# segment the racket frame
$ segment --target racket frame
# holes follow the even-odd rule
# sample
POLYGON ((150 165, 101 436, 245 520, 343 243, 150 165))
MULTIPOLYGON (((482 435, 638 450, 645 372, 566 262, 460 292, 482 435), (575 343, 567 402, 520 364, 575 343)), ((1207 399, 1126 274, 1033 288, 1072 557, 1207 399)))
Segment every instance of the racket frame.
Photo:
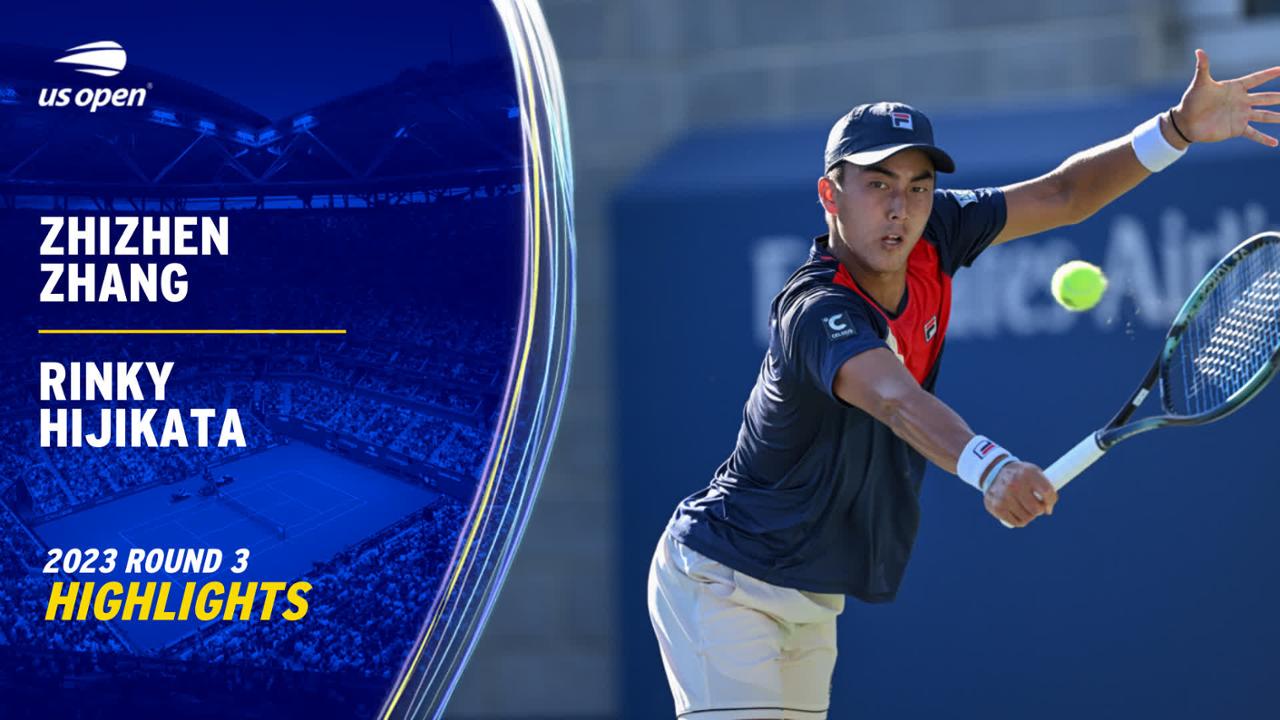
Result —
POLYGON ((1264 232, 1250 238, 1234 248, 1210 270, 1191 293, 1177 314, 1167 334, 1163 348, 1137 390, 1111 421, 1096 433, 1098 445, 1104 451, 1133 436, 1162 427, 1203 425, 1220 419, 1236 411, 1270 382, 1280 367, 1280 346, 1273 350, 1268 360, 1255 372, 1253 376, 1221 404, 1205 412, 1189 415, 1173 414, 1170 399, 1165 391, 1169 384, 1168 374, 1169 362, 1191 321, 1213 290, 1229 272, 1245 258, 1269 244, 1280 245, 1280 235, 1273 232, 1264 232), (1124 424, 1143 402, 1155 386, 1157 380, 1161 381, 1162 406, 1166 413, 1140 420, 1128 425, 1124 424))
POLYGON ((1175 415, 1166 392, 1168 364, 1192 319, 1213 290, 1230 271, 1246 257, 1267 245, 1280 245, 1280 233, 1264 232, 1253 236, 1234 248, 1206 274, 1191 293, 1177 314, 1166 336, 1164 345, 1143 380, 1127 402, 1105 426, 1087 436, 1045 470, 1045 474, 1056 489, 1060 489, 1095 462, 1106 452, 1120 442, 1139 434, 1163 427, 1203 425, 1220 419, 1234 412, 1259 393, 1275 376, 1280 368, 1280 345, 1274 350, 1269 358, 1248 381, 1222 403, 1208 411, 1191 415, 1175 415), (1129 423, 1129 419, 1155 388, 1157 381, 1161 381, 1162 409, 1166 412, 1129 423))

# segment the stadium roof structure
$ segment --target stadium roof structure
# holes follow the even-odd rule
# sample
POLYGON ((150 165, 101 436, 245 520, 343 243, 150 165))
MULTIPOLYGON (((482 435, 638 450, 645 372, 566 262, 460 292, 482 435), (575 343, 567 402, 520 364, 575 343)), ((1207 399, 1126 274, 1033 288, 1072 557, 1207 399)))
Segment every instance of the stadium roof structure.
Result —
POLYGON ((404 70, 389 81, 274 121, 228 98, 178 78, 135 65, 114 78, 89 78, 56 63, 60 51, 16 45, 0 45, 0 176, 0 206, 52 205, 66 207, 76 199, 107 210, 118 207, 181 206, 194 199, 210 199, 222 204, 239 200, 266 207, 273 200, 309 208, 317 198, 363 205, 415 202, 445 194, 507 194, 517 191, 521 180, 521 136, 513 73, 504 59, 462 66, 439 63, 404 70), (53 88, 143 88, 147 94, 141 107, 45 107, 40 104, 41 92, 53 88))

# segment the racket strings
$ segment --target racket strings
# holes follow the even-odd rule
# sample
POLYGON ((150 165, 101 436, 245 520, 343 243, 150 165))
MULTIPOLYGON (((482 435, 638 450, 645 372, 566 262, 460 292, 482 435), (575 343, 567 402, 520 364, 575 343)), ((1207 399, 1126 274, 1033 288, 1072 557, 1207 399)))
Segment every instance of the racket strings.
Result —
POLYGON ((1174 355, 1170 357, 1166 383, 1167 398, 1176 412, 1192 415, 1208 412, 1224 405, 1268 363, 1280 344, 1280 245, 1269 243, 1259 248, 1241 260, 1212 288, 1199 309, 1192 318, 1174 355), (1181 381, 1180 387, 1169 387, 1171 379, 1181 381))

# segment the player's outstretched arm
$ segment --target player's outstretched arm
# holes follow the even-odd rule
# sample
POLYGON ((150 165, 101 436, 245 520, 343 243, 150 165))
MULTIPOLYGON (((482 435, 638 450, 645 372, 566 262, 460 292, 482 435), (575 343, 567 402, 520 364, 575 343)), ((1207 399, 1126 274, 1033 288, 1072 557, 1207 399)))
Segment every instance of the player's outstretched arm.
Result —
POLYGON ((1083 221, 1163 167, 1177 159, 1190 144, 1244 137, 1268 147, 1277 147, 1277 139, 1252 127, 1250 123, 1280 123, 1280 113, 1259 108, 1280 104, 1280 92, 1249 92, 1280 76, 1280 65, 1227 81, 1215 81, 1210 74, 1208 54, 1197 49, 1195 73, 1179 104, 1135 129, 1133 133, 1075 154, 1047 175, 1004 187, 1008 219, 1003 230, 992 243, 996 244, 1083 221))
POLYGON ((898 359, 885 347, 858 353, 841 365, 833 384, 834 393, 843 401, 863 410, 882 423, 937 466, 961 476, 984 492, 984 504, 992 515, 1014 526, 1024 526, 1039 515, 1052 512, 1058 495, 1039 467, 1008 459, 1012 457, 992 442, 988 449, 958 414, 931 394, 923 390, 898 359), (985 450, 984 454, 965 460, 965 452, 973 454, 977 450, 985 450))

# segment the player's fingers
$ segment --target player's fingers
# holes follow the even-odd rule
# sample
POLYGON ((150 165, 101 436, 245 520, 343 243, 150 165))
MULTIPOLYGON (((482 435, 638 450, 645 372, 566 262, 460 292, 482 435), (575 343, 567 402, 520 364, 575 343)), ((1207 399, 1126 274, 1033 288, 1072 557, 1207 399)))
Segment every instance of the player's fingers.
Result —
POLYGON ((1250 126, 1246 126, 1243 136, 1249 139, 1269 147, 1275 147, 1280 143, 1272 136, 1265 134, 1250 126))
POLYGON ((1047 514, 1052 514, 1053 509, 1058 499, 1058 494, 1056 490, 1048 479, 1042 475, 1037 475, 1033 481, 1032 486, 1032 491, 1034 495, 1043 505, 1047 514))
POLYGON ((1033 489, 1029 492, 1033 501, 1037 503, 1038 513, 1048 515, 1052 514, 1053 508, 1053 501, 1048 500, 1040 490, 1033 489))
POLYGON ((1028 516, 1024 515, 1020 512, 1008 506, 1007 506, 998 511, 998 516, 1002 518, 1007 523, 1015 527, 1024 527, 1029 520, 1028 516))
POLYGON ((1248 95, 1251 106, 1270 106, 1280 104, 1280 92, 1265 92, 1261 93, 1253 93, 1248 95))
POLYGON ((1249 122, 1256 122, 1275 123, 1280 122, 1280 112, 1255 109, 1250 112, 1249 117, 1249 122))
POLYGON ((1032 494, 1030 487, 1023 487, 1013 494, 1012 501, 1012 508, 1017 510, 1028 522, 1035 517, 1043 513, 1043 509, 1041 504, 1032 494))
POLYGON ((1196 62, 1192 83, 1196 83, 1203 82, 1211 79, 1209 72, 1209 59, 1207 53, 1201 49, 1195 50, 1196 62))
POLYGON ((1004 522, 1015 527, 1020 527, 1025 524, 1026 516, 1019 510, 1010 493, 1006 491, 1004 495, 997 498, 989 495, 985 498, 988 511, 1004 522))
POLYGON ((1239 81, 1245 89, 1251 89, 1267 82, 1280 76, 1280 66, 1278 66, 1255 72, 1239 78, 1239 81))

